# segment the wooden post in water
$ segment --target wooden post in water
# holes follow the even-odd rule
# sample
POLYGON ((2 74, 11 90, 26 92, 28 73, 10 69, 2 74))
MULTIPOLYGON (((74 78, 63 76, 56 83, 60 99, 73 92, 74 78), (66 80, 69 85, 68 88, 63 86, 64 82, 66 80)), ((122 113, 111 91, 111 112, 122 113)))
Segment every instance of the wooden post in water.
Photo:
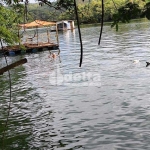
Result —
POLYGON ((64 30, 64 20, 63 22, 63 32, 64 30))
POLYGON ((57 22, 56 24, 56 34, 57 44, 59 44, 58 33, 57 22))
POLYGON ((37 37, 37 46, 38 44, 38 27, 36 27, 37 37))
POLYGON ((19 42, 21 42, 20 39, 21 41, 20 34, 20 30, 18 26, 18 33, 19 43, 19 47, 21 43, 19 42))
POLYGON ((50 36, 48 28, 47 29, 47 33, 48 43, 50 43, 50 36))

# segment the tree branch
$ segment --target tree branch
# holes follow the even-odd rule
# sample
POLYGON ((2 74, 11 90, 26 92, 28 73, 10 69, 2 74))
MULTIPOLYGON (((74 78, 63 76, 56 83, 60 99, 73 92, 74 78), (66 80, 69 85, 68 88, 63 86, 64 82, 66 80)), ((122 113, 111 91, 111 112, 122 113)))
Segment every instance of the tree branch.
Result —
POLYGON ((9 71, 9 70, 14 68, 14 67, 18 66, 27 62, 27 61, 26 57, 25 59, 22 59, 18 61, 7 66, 0 69, 0 75, 1 75, 5 72, 9 71))

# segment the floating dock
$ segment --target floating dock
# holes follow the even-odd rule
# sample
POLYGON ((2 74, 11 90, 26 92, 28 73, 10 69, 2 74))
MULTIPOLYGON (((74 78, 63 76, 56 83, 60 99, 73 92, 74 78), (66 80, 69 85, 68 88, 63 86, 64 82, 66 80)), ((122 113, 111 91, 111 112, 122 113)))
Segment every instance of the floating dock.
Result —
POLYGON ((51 50, 55 50, 59 49, 59 45, 58 34, 57 26, 55 22, 50 22, 38 20, 36 20, 34 21, 29 23, 23 24, 19 24, 18 27, 18 36, 20 40, 20 44, 19 42, 18 45, 10 46, 6 46, 2 48, 0 48, 0 54, 4 54, 13 56, 24 53, 34 53, 40 51, 51 50), (53 33, 53 40, 51 40, 50 35, 51 35, 50 32, 51 32, 50 29, 51 26, 55 26, 56 30, 56 34, 54 35, 53 33), (41 38, 43 33, 39 32, 39 27, 45 29, 46 29, 45 34, 44 36, 46 41, 45 41, 42 39, 41 38), (34 34, 31 38, 31 35, 28 34, 28 30, 26 29, 30 29, 34 30, 34 34), (25 32, 27 35, 27 37, 24 36, 25 32), (54 38, 56 42, 55 43, 51 41, 54 41, 54 38), (20 33, 20 31, 22 28, 22 33, 20 33))
POLYGON ((4 53, 9 56, 13 56, 21 54, 29 53, 42 52, 40 51, 54 50, 59 49, 59 45, 54 43, 40 43, 36 44, 26 43, 21 46, 19 45, 9 46, 3 47, 3 49, 0 49, 0 53, 4 53), (22 48, 20 47, 24 47, 24 49, 22 48))

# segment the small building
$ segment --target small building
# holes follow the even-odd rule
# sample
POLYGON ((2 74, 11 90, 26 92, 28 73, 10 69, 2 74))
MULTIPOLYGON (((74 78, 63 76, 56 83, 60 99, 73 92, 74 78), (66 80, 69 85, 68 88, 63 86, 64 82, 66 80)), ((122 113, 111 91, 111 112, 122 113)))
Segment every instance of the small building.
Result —
POLYGON ((75 28, 74 21, 72 20, 64 20, 56 22, 57 25, 57 29, 60 31, 69 30, 73 30, 75 28))

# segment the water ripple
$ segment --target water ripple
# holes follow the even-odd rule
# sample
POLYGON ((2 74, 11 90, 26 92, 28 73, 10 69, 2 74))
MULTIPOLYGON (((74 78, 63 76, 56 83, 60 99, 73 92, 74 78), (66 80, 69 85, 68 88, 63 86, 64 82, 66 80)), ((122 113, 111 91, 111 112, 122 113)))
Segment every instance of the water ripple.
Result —
MULTIPOLYGON (((84 56, 82 68, 79 68, 80 48, 78 34, 78 30, 64 32, 59 34, 61 56, 55 60, 50 59, 47 51, 40 53, 24 56, 28 59, 28 63, 11 70, 12 86, 12 100, 8 128, 6 131, 5 149, 20 149, 24 150, 28 149, 51 150, 84 150, 110 150, 149 150, 150 132, 150 103, 149 99, 150 95, 149 87, 150 83, 149 76, 150 71, 145 62, 149 60, 149 50, 150 46, 149 41, 149 22, 142 22, 138 24, 136 23, 121 25, 118 32, 108 26, 104 26, 103 36, 100 46, 97 46, 99 27, 81 28, 83 38, 84 56), (57 77, 59 71, 63 75, 84 73, 99 73, 100 77, 100 85, 96 86, 80 86, 87 81, 82 81, 74 80, 74 87, 72 83, 66 79, 65 83, 69 85, 58 85, 52 84, 53 74, 57 77), (133 62, 138 59, 137 63, 133 62)), ((9 87, 7 73, 0 77, 0 97, 1 101, 0 108, 0 133, 2 133, 7 114, 9 101, 9 87)), ((19 60, 22 56, 8 58, 9 63, 19 60)), ((2 57, 0 67, 5 66, 5 62, 2 57)), ((2 134, 0 134, 1 140, 2 134)), ((0 149, 2 148, 0 144, 0 149)))

